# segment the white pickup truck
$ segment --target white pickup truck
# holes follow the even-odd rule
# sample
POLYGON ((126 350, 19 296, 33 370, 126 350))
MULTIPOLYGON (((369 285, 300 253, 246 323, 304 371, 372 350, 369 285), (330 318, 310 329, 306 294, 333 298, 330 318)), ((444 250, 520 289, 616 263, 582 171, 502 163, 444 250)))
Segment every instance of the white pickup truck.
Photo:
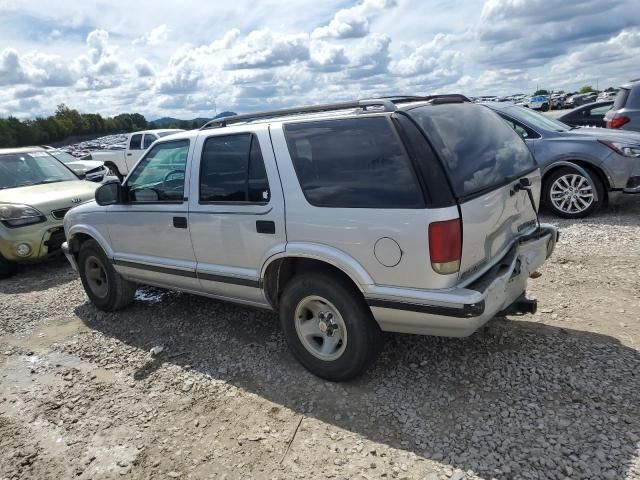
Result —
POLYGON ((144 152, 159 138, 184 131, 179 129, 158 129, 154 130, 149 130, 132 133, 127 136, 126 147, 124 150, 115 150, 97 151, 90 154, 92 160, 98 160, 103 162, 121 181, 136 163, 144 152))

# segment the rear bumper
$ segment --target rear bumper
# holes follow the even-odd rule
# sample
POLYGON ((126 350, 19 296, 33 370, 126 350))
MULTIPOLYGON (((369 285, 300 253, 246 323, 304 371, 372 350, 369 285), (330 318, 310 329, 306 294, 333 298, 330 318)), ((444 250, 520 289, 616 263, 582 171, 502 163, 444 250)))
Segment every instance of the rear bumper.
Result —
POLYGON ((499 262, 480 278, 466 287, 443 290, 418 290, 387 287, 377 287, 366 293, 366 300, 382 330, 403 333, 458 337, 469 336, 498 313, 506 309, 524 295, 529 275, 540 267, 552 253, 558 238, 558 230, 550 225, 543 225, 540 237, 519 239, 499 262))

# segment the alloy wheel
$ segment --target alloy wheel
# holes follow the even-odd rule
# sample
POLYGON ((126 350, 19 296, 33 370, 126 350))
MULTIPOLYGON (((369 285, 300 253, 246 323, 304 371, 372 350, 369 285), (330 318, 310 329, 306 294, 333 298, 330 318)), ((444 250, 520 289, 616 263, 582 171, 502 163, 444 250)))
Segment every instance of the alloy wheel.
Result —
POLYGON ((554 207, 560 211, 569 214, 578 214, 583 212, 589 208, 594 202, 594 195, 592 183, 584 175, 577 173, 571 173, 559 177, 552 183, 550 191, 550 199, 554 207))

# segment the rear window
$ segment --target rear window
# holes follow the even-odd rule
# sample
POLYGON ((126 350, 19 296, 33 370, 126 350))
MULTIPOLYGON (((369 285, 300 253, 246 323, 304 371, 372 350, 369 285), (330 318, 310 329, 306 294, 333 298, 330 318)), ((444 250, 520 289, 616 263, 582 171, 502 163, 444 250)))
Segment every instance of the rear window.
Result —
POLYGON ((290 124, 285 127, 285 133, 292 161, 305 197, 312 205, 324 207, 365 208, 424 208, 424 200, 411 164, 388 118, 376 117, 319 121, 290 124))
POLYGON ((442 159, 449 174, 455 194, 459 197, 479 192, 509 181, 533 170, 537 165, 526 145, 516 132, 511 128, 496 114, 486 107, 467 103, 439 105, 417 107, 408 111, 423 129, 442 159))
POLYGON ((621 88, 616 95, 612 109, 616 110, 624 108, 625 105, 630 92, 630 90, 629 89, 621 88))

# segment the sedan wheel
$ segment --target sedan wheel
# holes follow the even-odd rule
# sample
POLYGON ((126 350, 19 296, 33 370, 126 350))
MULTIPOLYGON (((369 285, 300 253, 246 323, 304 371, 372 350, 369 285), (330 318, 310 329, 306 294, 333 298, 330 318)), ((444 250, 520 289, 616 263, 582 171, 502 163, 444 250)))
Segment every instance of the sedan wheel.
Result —
POLYGON ((589 182, 590 181, 579 173, 563 175, 554 181, 551 187, 551 200, 553 204, 557 209, 569 214, 578 214, 583 212, 591 206, 594 200, 593 189, 589 182))
POLYGON ((576 169, 565 167, 553 172, 545 181, 544 192, 544 202, 556 215, 567 218, 581 218, 593 213, 601 204, 605 193, 602 184, 595 174, 590 173, 586 174, 582 173, 576 169))

